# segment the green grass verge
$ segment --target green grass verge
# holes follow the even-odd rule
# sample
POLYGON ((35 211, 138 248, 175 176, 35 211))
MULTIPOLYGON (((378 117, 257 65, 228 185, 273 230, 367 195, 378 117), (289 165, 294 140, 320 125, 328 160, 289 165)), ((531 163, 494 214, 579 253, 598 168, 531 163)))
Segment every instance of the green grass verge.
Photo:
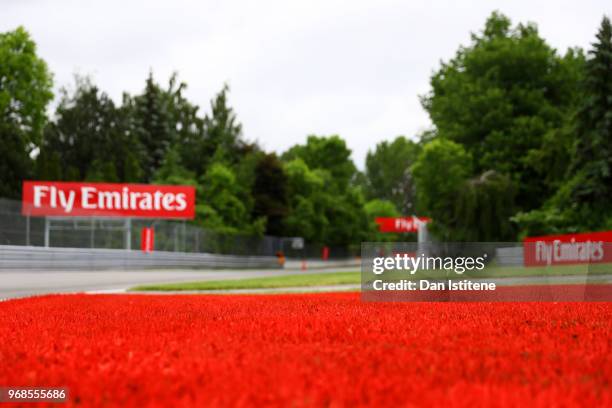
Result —
POLYGON ((270 288, 298 287, 319 286, 350 284, 361 284, 361 276, 359 272, 338 272, 336 273, 302 274, 288 275, 269 277, 229 280, 207 281, 164 284, 141 285, 130 289, 132 291, 182 291, 205 290, 257 289, 270 288))
MULTIPOLYGON (((164 284, 155 284, 138 286, 129 290, 134 291, 185 291, 208 290, 257 289, 296 287, 322 286, 348 284, 361 284, 361 272, 337 272, 336 273, 298 274, 256 278, 164 284)), ((491 265, 481 271, 471 271, 461 275, 446 271, 420 271, 413 276, 403 271, 387 271, 383 277, 369 273, 365 280, 383 279, 390 281, 402 279, 450 279, 520 277, 543 276, 592 275, 612 274, 612 264, 592 264, 590 265, 572 265, 548 267, 503 267, 491 265)))
POLYGON ((466 272, 467 276, 476 278, 481 277, 514 277, 537 276, 558 276, 581 275, 593 275, 608 274, 612 273, 612 265, 608 264, 594 264, 555 265, 557 266, 532 267, 518 266, 513 267, 505 266, 492 265, 481 271, 474 271, 466 272))
POLYGON ((484 269, 480 271, 476 270, 471 271, 467 271, 463 274, 457 274, 452 271, 438 270, 420 270, 413 275, 406 271, 394 270, 387 271, 382 275, 368 274, 365 280, 370 281, 378 279, 384 279, 387 281, 397 281, 403 279, 411 280, 430 279, 455 279, 459 280, 472 278, 477 279, 489 278, 532 277, 544 276, 551 277, 601 275, 612 275, 612 264, 578 264, 574 265, 561 265, 545 267, 531 267, 517 266, 513 267, 494 265, 489 265, 484 269))

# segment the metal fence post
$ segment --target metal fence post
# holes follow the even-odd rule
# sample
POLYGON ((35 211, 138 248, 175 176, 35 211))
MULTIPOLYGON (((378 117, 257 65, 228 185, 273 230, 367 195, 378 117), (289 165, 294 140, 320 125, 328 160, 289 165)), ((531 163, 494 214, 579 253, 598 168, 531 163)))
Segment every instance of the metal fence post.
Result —
POLYGON ((187 233, 186 228, 186 224, 185 220, 183 220, 182 225, 182 250, 183 252, 187 252, 186 249, 186 245, 187 239, 186 235, 187 233))
POLYGON ((132 238, 132 219, 128 217, 125 221, 125 227, 124 225, 125 231, 125 249, 127 250, 131 250, 132 238))
POLYGON ((175 252, 179 252, 179 247, 178 249, 179 244, 178 237, 178 225, 175 224, 174 227, 174 250, 175 252))
POLYGON ((26 246, 30 246, 30 217, 28 214, 26 217, 26 246))
POLYGON ((91 229, 90 230, 90 247, 93 248, 94 248, 95 240, 95 220, 92 218, 90 222, 91 229))
POLYGON ((50 231, 49 218, 47 217, 45 217, 45 221, 44 226, 45 227, 44 232, 44 246, 48 248, 50 243, 50 239, 49 234, 50 236, 50 231))

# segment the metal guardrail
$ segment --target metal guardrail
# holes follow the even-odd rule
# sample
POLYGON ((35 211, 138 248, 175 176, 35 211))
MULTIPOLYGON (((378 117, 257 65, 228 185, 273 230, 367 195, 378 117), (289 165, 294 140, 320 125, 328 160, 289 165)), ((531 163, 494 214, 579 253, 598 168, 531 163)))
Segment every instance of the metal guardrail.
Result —
POLYGON ((524 266, 524 248, 521 246, 515 246, 517 247, 496 248, 496 258, 498 265, 503 266, 524 266))
POLYGON ((26 246, 12 246, 0 245, 0 270, 98 270, 113 269, 118 270, 198 268, 224 269, 281 268, 276 257, 264 256, 246 256, 224 255, 201 253, 188 253, 159 251, 148 253, 132 250, 74 248, 53 248, 26 246))

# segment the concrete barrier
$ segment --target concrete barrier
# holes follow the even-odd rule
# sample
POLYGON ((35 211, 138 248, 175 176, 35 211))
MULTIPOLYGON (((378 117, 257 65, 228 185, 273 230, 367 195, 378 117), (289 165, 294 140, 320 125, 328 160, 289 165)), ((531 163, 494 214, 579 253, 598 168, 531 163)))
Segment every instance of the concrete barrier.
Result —
POLYGON ((512 247, 500 248, 496 249, 496 258, 498 265, 503 266, 524 266, 524 251, 522 246, 512 247))
POLYGON ((354 268, 355 271, 359 271, 361 267, 360 259, 354 258, 350 258, 342 260, 327 260, 325 261, 317 259, 310 259, 302 260, 288 259, 285 264, 284 268, 288 270, 328 270, 342 268, 354 268))
POLYGON ((276 257, 262 256, 246 256, 224 255, 201 253, 188 253, 159 251, 148 253, 132 250, 65 248, 53 248, 26 246, 10 246, 0 245, 0 270, 85 270, 104 270, 108 269, 121 270, 131 270, 163 268, 164 269, 175 268, 228 269, 281 268, 276 257))

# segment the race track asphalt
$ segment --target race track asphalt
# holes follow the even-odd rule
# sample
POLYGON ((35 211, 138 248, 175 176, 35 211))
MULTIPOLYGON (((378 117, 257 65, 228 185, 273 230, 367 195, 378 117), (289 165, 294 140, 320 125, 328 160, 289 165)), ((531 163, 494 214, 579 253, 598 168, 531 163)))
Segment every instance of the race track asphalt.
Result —
POLYGON ((298 269, 238 270, 154 270, 128 271, 121 270, 87 271, 0 271, 0 299, 5 299, 55 293, 77 293, 97 291, 120 291, 138 285, 147 284, 215 280, 238 279, 295 274, 335 272, 342 271, 357 271, 358 267, 343 267, 327 269, 311 269, 304 271, 298 269))

